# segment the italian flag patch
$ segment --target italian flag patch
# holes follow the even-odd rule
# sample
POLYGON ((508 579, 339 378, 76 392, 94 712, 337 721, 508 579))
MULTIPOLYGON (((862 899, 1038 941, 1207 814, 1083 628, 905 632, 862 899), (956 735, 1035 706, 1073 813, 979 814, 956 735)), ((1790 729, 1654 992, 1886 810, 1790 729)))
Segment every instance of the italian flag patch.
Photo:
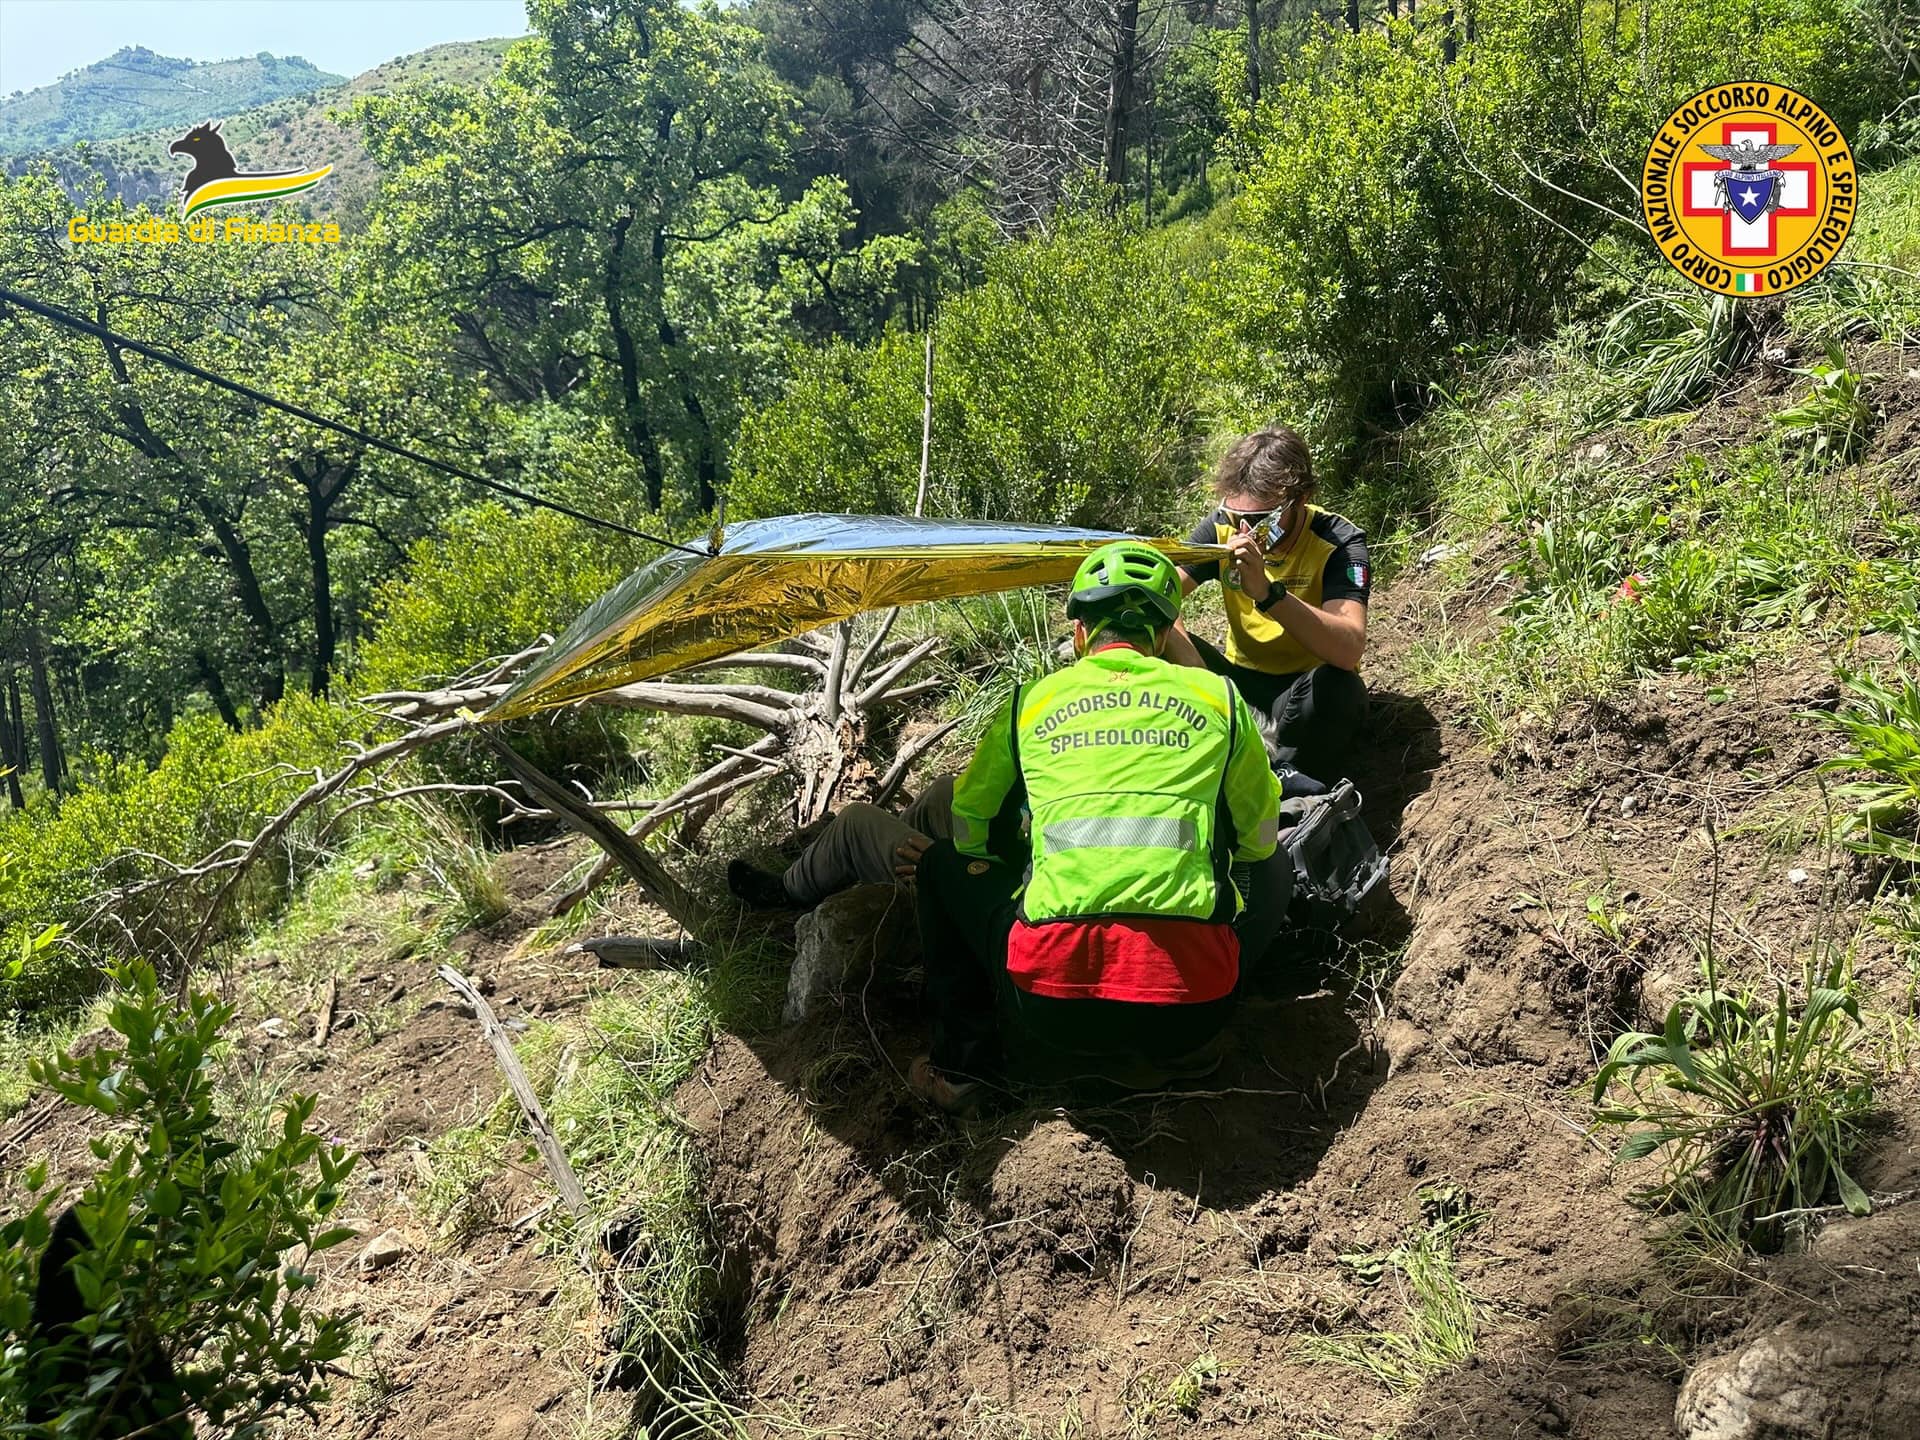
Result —
POLYGON ((1759 273, 1740 272, 1734 276, 1734 288, 1736 293, 1749 294, 1761 293, 1764 288, 1762 277, 1759 273))
POLYGON ((1350 565, 1347 569, 1347 575, 1350 582, 1357 587, 1366 587, 1369 579, 1369 568, 1365 565, 1350 565))

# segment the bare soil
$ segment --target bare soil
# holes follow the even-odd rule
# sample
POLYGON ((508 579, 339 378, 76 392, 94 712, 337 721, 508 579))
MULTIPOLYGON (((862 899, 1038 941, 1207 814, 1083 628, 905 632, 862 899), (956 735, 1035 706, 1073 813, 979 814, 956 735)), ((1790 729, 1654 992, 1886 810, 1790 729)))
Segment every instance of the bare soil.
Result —
MULTIPOLYGON (((1612 1336, 1623 1313, 1679 1335, 1687 1352, 1746 1324, 1755 1275, 1722 1276, 1722 1302, 1674 1298, 1649 1249, 1650 1223, 1586 1126, 1581 1089, 1608 1043, 1687 984, 1710 910, 1730 963, 1792 965, 1821 929, 1852 924, 1874 878, 1851 856, 1813 847, 1803 818, 1828 741, 1803 715, 1837 699, 1827 663, 1757 677, 1732 700, 1677 678, 1615 703, 1582 705, 1490 754, 1391 685, 1391 649, 1375 664, 1377 769, 1364 777, 1373 825, 1394 847, 1392 892, 1336 954, 1281 962, 1255 980, 1223 1071, 1187 1092, 1025 1108, 959 1126, 915 1107, 897 1081, 918 1038, 910 971, 883 967, 842 1016, 761 1042, 724 1037, 681 1101, 711 1155, 715 1227, 729 1266, 733 1355, 756 1401, 808 1424, 877 1435, 1374 1435, 1404 1424, 1431 1436, 1554 1434, 1621 1440, 1669 1433, 1684 1357, 1674 1343, 1629 1344, 1612 1336), (1355 1368, 1305 1357, 1300 1336, 1409 1327, 1399 1288, 1356 1263, 1417 1233, 1437 1195, 1485 1216, 1460 1242, 1460 1272, 1478 1312, 1482 1346, 1467 1368, 1406 1398, 1355 1368), (1404 968, 1385 994, 1354 986, 1368 949, 1404 950, 1404 968), (1587 895, 1602 894, 1617 935, 1591 922, 1587 895)), ((1865 946, 1859 964, 1866 983, 1895 984, 1891 961, 1865 946)), ((1902 1137, 1873 1183, 1910 1164, 1902 1137)), ((1801 1272, 1783 1266, 1766 1278, 1784 1288, 1801 1272)))

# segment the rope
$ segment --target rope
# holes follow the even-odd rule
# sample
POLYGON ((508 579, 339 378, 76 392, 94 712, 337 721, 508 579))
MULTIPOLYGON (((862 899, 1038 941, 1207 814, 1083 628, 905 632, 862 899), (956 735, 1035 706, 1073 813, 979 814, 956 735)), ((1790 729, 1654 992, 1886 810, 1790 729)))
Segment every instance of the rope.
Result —
POLYGON ((65 310, 0 285, 0 303, 11 303, 43 318, 143 356, 165 366, 376 449, 538 507, 560 513, 589 525, 704 558, 707 552, 539 496, 490 477, 420 453, 207 370, 183 358, 137 340, 65 310))

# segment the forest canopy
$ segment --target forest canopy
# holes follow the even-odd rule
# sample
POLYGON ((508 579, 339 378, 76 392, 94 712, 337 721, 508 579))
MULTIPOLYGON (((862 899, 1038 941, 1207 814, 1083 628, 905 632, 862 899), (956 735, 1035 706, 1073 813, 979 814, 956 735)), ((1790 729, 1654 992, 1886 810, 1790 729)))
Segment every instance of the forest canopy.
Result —
MULTIPOLYGON (((379 185, 360 207, 318 190, 260 220, 338 225, 339 244, 73 244, 69 227, 134 227, 173 217, 35 169, 0 184, 0 277, 21 292, 405 448, 636 530, 704 537, 723 496, 734 520, 806 510, 905 513, 916 503, 924 399, 930 439, 927 514, 1123 528, 1172 525, 1224 436, 1282 417, 1309 433, 1331 492, 1381 540, 1419 516, 1420 492, 1392 462, 1393 435, 1487 357, 1615 305, 1664 275, 1637 221, 1633 180, 1648 137, 1678 97, 1749 70, 1805 92, 1832 114, 1869 168, 1911 154, 1917 139, 1911 6, 1756 0, 1733 11, 1695 1, 1478 0, 1464 7, 979 0, 759 0, 725 9, 652 0, 530 0, 530 31, 489 78, 421 81, 357 98, 345 112, 379 166, 379 185)), ((165 755, 178 726, 260 727, 291 694, 342 697, 362 680, 422 685, 565 624, 598 584, 650 558, 648 544, 604 535, 170 370, 115 343, 0 309, 0 739, 10 805, 42 805, 165 755), (424 600, 422 559, 451 536, 497 581, 424 600)))

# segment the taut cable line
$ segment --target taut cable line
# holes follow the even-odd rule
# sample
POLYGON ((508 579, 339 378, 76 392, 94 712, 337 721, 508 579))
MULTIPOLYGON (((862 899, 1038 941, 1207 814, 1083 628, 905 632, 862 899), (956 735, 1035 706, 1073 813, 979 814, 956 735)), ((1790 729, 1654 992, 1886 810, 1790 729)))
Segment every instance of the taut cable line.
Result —
POLYGON ((573 518, 585 524, 705 558, 708 552, 591 514, 453 464, 439 460, 210 371, 179 356, 120 333, 51 304, 0 285, 0 305, 12 304, 50 321, 88 335, 225 390, 371 447, 523 502, 573 518))

